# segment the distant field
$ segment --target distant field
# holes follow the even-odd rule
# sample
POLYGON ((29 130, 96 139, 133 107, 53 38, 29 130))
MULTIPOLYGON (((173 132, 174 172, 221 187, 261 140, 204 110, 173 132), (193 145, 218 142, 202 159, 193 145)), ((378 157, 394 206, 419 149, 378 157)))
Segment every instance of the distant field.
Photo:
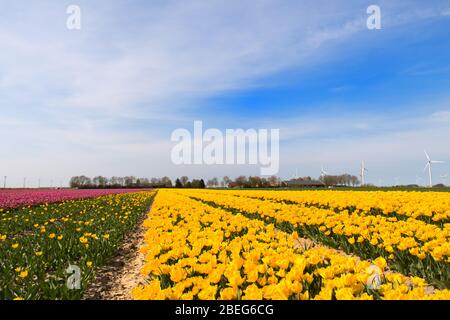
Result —
POLYGON ((437 187, 433 188, 423 187, 413 188, 415 187, 343 187, 341 188, 331 188, 334 190, 338 190, 359 191, 408 191, 429 192, 450 192, 450 187, 439 188, 437 187))
POLYGON ((79 190, 75 189, 0 189, 0 209, 6 209, 39 204, 44 203, 53 203, 62 201, 97 197, 112 194, 117 194, 140 191, 137 189, 83 189, 79 190))
POLYGON ((416 188, 410 187, 319 187, 312 187, 296 188, 290 187, 288 188, 275 188, 241 189, 237 188, 233 189, 223 188, 217 188, 217 190, 263 190, 286 191, 312 191, 317 190, 354 191, 395 191, 418 192, 450 192, 450 187, 440 188, 434 188, 420 187, 416 188))

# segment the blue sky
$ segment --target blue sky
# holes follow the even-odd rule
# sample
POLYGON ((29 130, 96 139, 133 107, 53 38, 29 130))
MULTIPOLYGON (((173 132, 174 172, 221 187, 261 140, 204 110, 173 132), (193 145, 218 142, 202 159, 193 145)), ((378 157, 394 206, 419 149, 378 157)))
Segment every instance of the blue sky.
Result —
POLYGON ((437 183, 440 175, 450 171, 450 25, 450 3, 446 1, 198 1, 6 1, 0 0, 0 131, 1 138, 0 176, 8 175, 9 186, 20 186, 25 175, 32 186, 39 178, 47 184, 81 174, 92 175, 178 176, 205 177, 259 173, 258 166, 175 166, 170 162, 171 132, 178 128, 192 129, 194 120, 203 120, 205 127, 226 128, 279 128, 281 136, 280 176, 288 178, 298 169, 300 175, 319 176, 322 164, 331 173, 357 173, 361 160, 365 160, 369 169, 367 180, 373 183, 413 183, 418 175, 425 184, 423 148, 434 158, 448 162, 435 168, 437 183), (71 4, 80 5, 82 12, 82 30, 69 32, 66 27, 66 7, 71 4), (371 3, 381 6, 382 30, 366 29, 366 9, 371 3))

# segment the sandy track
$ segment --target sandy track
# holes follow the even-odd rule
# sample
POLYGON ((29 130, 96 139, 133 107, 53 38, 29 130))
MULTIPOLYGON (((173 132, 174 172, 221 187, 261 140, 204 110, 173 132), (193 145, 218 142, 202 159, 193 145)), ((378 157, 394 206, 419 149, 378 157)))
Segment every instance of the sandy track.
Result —
POLYGON ((126 236, 123 243, 108 264, 97 271, 96 278, 90 284, 83 295, 83 299, 88 300, 132 300, 131 290, 140 284, 144 284, 145 280, 141 272, 143 266, 145 262, 145 255, 140 252, 140 248, 144 243, 144 234, 146 229, 143 226, 143 222, 147 217, 149 210, 147 210, 138 223, 136 228, 126 236))

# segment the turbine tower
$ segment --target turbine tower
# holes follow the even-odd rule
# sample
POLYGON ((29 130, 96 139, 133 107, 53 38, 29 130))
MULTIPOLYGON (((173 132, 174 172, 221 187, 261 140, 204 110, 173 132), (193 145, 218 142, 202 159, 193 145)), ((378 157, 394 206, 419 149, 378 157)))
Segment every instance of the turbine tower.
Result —
POLYGON ((427 158, 427 162, 425 167, 424 170, 425 171, 428 167, 429 177, 429 187, 431 188, 433 187, 432 178, 432 166, 433 164, 444 163, 443 161, 432 160, 426 151, 424 151, 427 158))
POLYGON ((361 186, 364 186, 365 184, 365 173, 368 171, 366 167, 365 166, 365 162, 363 161, 362 160, 361 167, 360 175, 361 179, 361 186))
POLYGON ((422 179, 419 175, 416 175, 416 184, 420 186, 420 183, 422 179))
POLYGON ((441 178, 444 185, 446 185, 446 181, 448 176, 448 173, 444 174, 439 177, 441 178))
POLYGON ((321 170, 321 176, 322 180, 327 174, 328 176, 328 173, 324 168, 322 165, 321 170))
POLYGON ((4 179, 3 188, 6 189, 6 186, 7 176, 4 176, 4 179))
POLYGON ((297 178, 298 180, 298 168, 296 168, 295 174, 293 178, 296 180, 297 178))

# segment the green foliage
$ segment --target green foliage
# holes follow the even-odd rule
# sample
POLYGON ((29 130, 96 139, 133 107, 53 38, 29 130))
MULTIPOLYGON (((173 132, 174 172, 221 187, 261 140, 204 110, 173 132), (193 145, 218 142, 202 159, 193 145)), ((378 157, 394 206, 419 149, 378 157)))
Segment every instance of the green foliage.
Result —
POLYGON ((0 240, 3 234, 5 239, 0 241, 0 300, 17 298, 30 299, 77 299, 81 297, 84 290, 95 273, 96 268, 105 264, 122 242, 127 232, 134 228, 140 217, 146 213, 154 196, 154 191, 105 196, 97 198, 42 205, 6 211, 0 214, 0 240), (69 275, 65 272, 69 265, 78 266, 81 270, 81 290, 71 290, 65 285, 69 275))

